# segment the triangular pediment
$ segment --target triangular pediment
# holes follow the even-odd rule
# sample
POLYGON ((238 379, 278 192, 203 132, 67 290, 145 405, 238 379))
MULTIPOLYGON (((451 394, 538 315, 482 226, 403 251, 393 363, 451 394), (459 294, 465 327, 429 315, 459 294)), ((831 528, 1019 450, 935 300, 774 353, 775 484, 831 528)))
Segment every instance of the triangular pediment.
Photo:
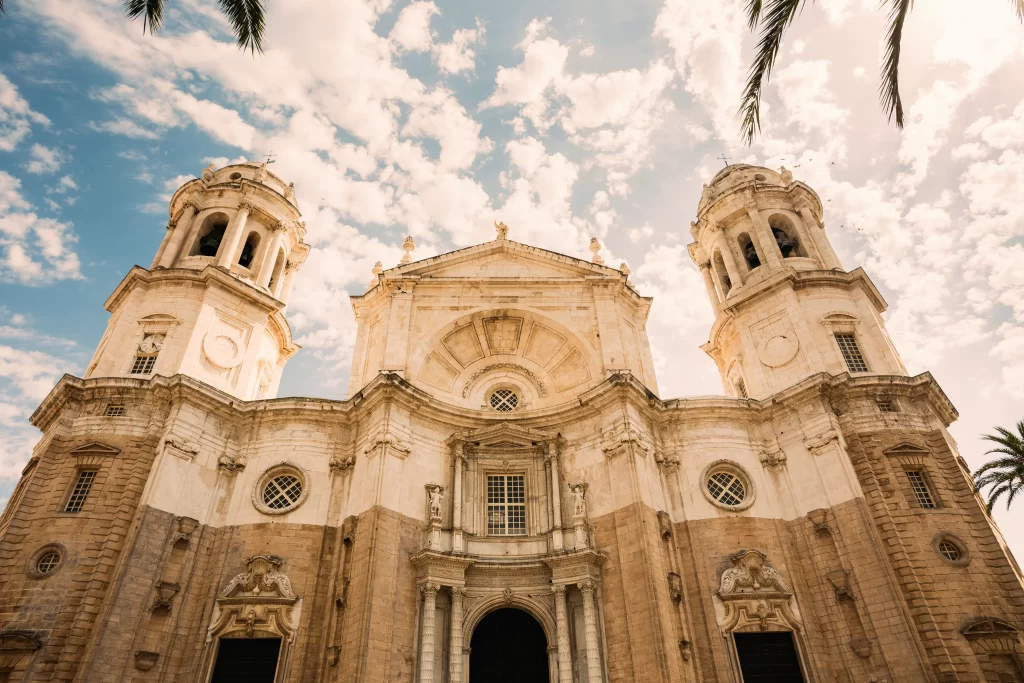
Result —
POLYGON ((449 445, 463 443, 485 448, 535 448, 558 438, 558 435, 517 425, 513 423, 501 423, 487 427, 468 431, 452 435, 448 440, 449 445))
POLYGON ((615 269, 531 246, 506 240, 496 240, 491 242, 444 254, 428 259, 403 265, 383 272, 384 276, 414 276, 422 278, 468 278, 475 279, 508 278, 543 279, 554 278, 606 277, 619 280, 623 275, 615 269))
POLYGON ((928 455, 929 451, 916 445, 904 442, 896 446, 884 450, 883 452, 887 455, 928 455))
POLYGON ((116 456, 121 451, 114 447, 98 442, 91 442, 77 447, 70 452, 71 456, 116 456))

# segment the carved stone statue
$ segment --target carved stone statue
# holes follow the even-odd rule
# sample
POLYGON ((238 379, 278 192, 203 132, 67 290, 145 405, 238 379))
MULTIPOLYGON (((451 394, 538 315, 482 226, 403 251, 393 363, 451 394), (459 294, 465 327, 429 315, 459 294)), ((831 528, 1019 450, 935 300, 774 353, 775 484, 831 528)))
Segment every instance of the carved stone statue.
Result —
POLYGON ((212 162, 208 167, 204 168, 201 174, 202 180, 208 183, 213 182, 215 170, 215 166, 212 162))
POLYGON ((441 501, 444 495, 445 487, 437 484, 427 484, 425 487, 428 493, 428 505, 431 520, 440 520, 442 510, 441 505, 441 501))
POLYGON ((574 498, 574 519, 579 519, 581 520, 586 518, 587 510, 586 496, 587 484, 583 482, 569 485, 569 488, 574 498))
POLYGON ((496 239, 501 240, 508 240, 508 233, 509 227, 503 222, 494 221, 494 226, 496 230, 496 239))

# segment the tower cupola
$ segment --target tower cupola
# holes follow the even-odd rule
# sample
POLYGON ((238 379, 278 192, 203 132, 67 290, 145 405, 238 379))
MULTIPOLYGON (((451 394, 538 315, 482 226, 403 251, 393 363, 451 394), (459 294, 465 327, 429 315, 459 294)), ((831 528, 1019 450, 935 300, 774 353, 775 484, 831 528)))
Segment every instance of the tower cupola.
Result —
POLYGON ((296 275, 309 251, 293 186, 267 170, 266 164, 249 162, 215 169, 213 165, 203 170, 201 177, 187 182, 174 193, 170 203, 167 230, 149 270, 135 266, 105 303, 113 317, 84 376, 124 376, 144 379, 156 375, 186 374, 244 400, 274 397, 285 362, 298 350, 284 315, 296 275))
POLYGON ((740 164, 724 168, 704 187, 691 233, 694 240, 688 247, 692 259, 700 269, 716 316, 708 344, 703 347, 718 364, 726 391, 734 396, 762 398, 818 372, 907 374, 885 330, 881 315, 887 305, 862 269, 845 272, 826 235, 820 198, 807 184, 794 180, 792 172, 740 164))

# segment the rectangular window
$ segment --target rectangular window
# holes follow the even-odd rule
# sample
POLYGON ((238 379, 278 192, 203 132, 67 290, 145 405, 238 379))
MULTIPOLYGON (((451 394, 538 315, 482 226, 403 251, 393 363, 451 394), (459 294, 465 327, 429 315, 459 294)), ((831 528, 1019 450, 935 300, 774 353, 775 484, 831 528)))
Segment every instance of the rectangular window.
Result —
POLYGON ((105 416, 110 417, 123 417, 125 414, 125 405, 116 405, 112 404, 107 406, 105 416))
POLYGON ((877 403, 880 412, 890 413, 894 413, 898 412, 895 405, 893 401, 889 400, 878 400, 877 403))
POLYGON ((64 508, 64 512, 76 513, 81 511, 88 496, 96 476, 97 472, 94 470, 84 470, 79 473, 78 478, 64 508))
POLYGON ((157 358, 157 354, 137 354, 134 359, 133 364, 128 374, 150 374, 154 367, 157 358))
POLYGON ((487 522, 488 534, 495 535, 526 535, 525 512, 525 475, 487 475, 487 522))
POLYGON ((908 470, 906 473, 914 494, 920 507, 926 509, 935 509, 937 506, 933 495, 923 472, 919 470, 908 470))
POLYGON ((869 372, 868 367, 862 355, 854 335, 847 333, 836 333, 835 337, 848 368, 849 372, 869 372))

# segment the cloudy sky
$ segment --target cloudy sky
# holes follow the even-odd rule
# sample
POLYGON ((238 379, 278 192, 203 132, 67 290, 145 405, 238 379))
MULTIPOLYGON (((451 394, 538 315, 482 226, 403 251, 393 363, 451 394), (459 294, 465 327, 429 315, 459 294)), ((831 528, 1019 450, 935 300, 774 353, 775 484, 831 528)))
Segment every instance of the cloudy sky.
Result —
MULTIPOLYGON (((38 435, 26 420, 63 372, 81 373, 106 324, 102 303, 133 263, 148 265, 163 234, 171 192, 208 164, 275 155, 274 171, 296 184, 313 248, 294 293, 291 320, 303 349, 287 368, 281 394, 344 398, 354 327, 346 293, 362 291, 375 261, 396 265, 405 235, 414 235, 419 258, 493 238, 492 220, 509 223, 513 239, 587 258, 590 236, 601 238, 608 263, 628 262, 641 293, 656 297, 650 327, 663 397, 721 393, 717 371, 697 346, 706 340, 712 317, 701 280, 685 250, 701 187, 727 159, 791 169, 823 197, 828 233, 847 268, 863 265, 890 303, 886 322, 911 373, 931 370, 962 414, 953 431, 972 467, 984 461, 981 433, 1024 419, 1024 30, 1006 0, 918 2, 905 33, 901 78, 909 122, 903 133, 886 124, 875 95, 885 17, 876 0, 819 0, 809 3, 790 33, 764 104, 764 134, 752 148, 740 144, 735 114, 752 42, 741 17, 742 0, 665 0, 487 3, 387 0, 271 0, 266 54, 255 58, 238 50, 212 0, 169 0, 166 28, 154 38, 122 17, 119 0, 9 0, 0 32, 0 500, 7 496, 38 435)), ((1012 546, 1024 553, 1024 520, 998 514, 1012 546)))

